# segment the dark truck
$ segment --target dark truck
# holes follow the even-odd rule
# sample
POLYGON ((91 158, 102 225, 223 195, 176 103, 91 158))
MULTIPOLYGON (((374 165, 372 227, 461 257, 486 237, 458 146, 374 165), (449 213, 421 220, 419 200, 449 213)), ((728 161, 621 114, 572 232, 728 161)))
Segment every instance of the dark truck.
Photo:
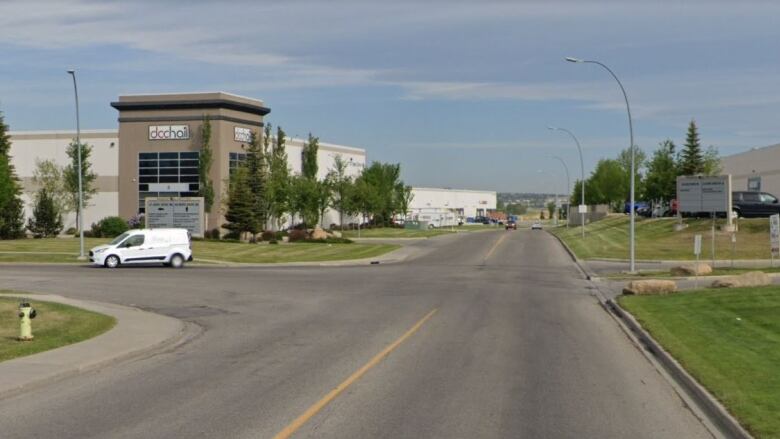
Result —
POLYGON ((735 191, 732 194, 732 211, 739 217, 766 217, 780 213, 780 204, 777 197, 765 192, 735 191))

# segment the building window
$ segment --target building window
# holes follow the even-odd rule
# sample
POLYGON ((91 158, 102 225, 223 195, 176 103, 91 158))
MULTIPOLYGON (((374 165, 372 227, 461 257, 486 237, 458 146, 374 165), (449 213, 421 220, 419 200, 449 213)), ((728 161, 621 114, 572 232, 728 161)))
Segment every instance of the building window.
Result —
POLYGON ((138 158, 138 213, 145 213, 145 199, 160 197, 196 197, 199 189, 198 164, 199 152, 140 152, 138 158))
POLYGON ((229 152, 229 171, 231 176, 234 171, 241 163, 245 162, 246 158, 246 153, 229 152))

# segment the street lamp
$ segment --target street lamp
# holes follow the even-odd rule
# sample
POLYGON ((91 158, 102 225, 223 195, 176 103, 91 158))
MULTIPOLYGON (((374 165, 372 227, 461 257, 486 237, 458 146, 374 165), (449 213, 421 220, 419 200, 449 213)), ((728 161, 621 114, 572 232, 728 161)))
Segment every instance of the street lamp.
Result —
POLYGON ((67 70, 67 73, 71 75, 73 80, 76 108, 76 138, 77 148, 78 170, 78 223, 80 243, 80 250, 79 259, 81 260, 85 259, 84 252, 84 241, 83 218, 84 214, 83 210, 82 187, 82 162, 80 136, 80 127, 79 108, 77 86, 75 70, 67 70))
MULTIPOLYGON (((585 207, 585 188, 584 165, 583 156, 581 146, 578 140, 574 134, 570 131, 564 128, 548 126, 548 130, 553 130, 562 131, 570 135, 575 142, 578 149, 581 167, 581 201, 580 205, 585 207)), ((585 212, 580 210, 581 222, 581 237, 584 238, 585 236, 585 212)))
POLYGON ((626 92, 621 82, 612 70, 604 64, 598 61, 592 60, 586 60, 570 57, 565 57, 565 61, 576 63, 587 63, 596 64, 608 71, 618 84, 623 94, 626 105, 628 116, 630 140, 631 161, 630 200, 630 272, 635 273, 635 208, 635 148, 633 136, 633 128, 630 107, 626 92))
MULTIPOLYGON (((565 162, 561 157, 557 156, 553 156, 553 158, 557 159, 563 166, 565 170, 566 176, 566 192, 564 193, 570 194, 570 184, 569 171, 567 166, 565 162)), ((569 212, 567 212, 566 225, 567 229, 569 226, 569 212)))

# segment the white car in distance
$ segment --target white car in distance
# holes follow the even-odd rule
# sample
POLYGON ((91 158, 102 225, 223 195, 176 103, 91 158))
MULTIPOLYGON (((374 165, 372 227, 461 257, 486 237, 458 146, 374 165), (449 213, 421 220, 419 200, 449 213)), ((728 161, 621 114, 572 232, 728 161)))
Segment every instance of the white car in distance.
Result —
POLYGON ((134 229, 126 232, 117 237, 108 244, 95 247, 89 251, 89 259, 93 264, 110 268, 115 268, 123 264, 141 264, 158 263, 176 268, 182 267, 186 261, 192 261, 191 236, 187 229, 134 229))

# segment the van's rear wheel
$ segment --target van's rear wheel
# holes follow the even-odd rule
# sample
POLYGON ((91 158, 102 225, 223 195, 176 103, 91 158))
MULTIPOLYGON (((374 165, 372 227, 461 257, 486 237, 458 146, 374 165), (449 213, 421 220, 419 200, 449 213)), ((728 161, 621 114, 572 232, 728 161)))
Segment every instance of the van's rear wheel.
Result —
POLYGON ((113 255, 109 255, 105 260, 104 265, 108 268, 116 268, 119 266, 120 262, 119 258, 117 256, 113 255))
POLYGON ((183 267, 184 263, 184 258, 180 254, 176 254, 171 257, 169 264, 172 268, 179 268, 183 267))

